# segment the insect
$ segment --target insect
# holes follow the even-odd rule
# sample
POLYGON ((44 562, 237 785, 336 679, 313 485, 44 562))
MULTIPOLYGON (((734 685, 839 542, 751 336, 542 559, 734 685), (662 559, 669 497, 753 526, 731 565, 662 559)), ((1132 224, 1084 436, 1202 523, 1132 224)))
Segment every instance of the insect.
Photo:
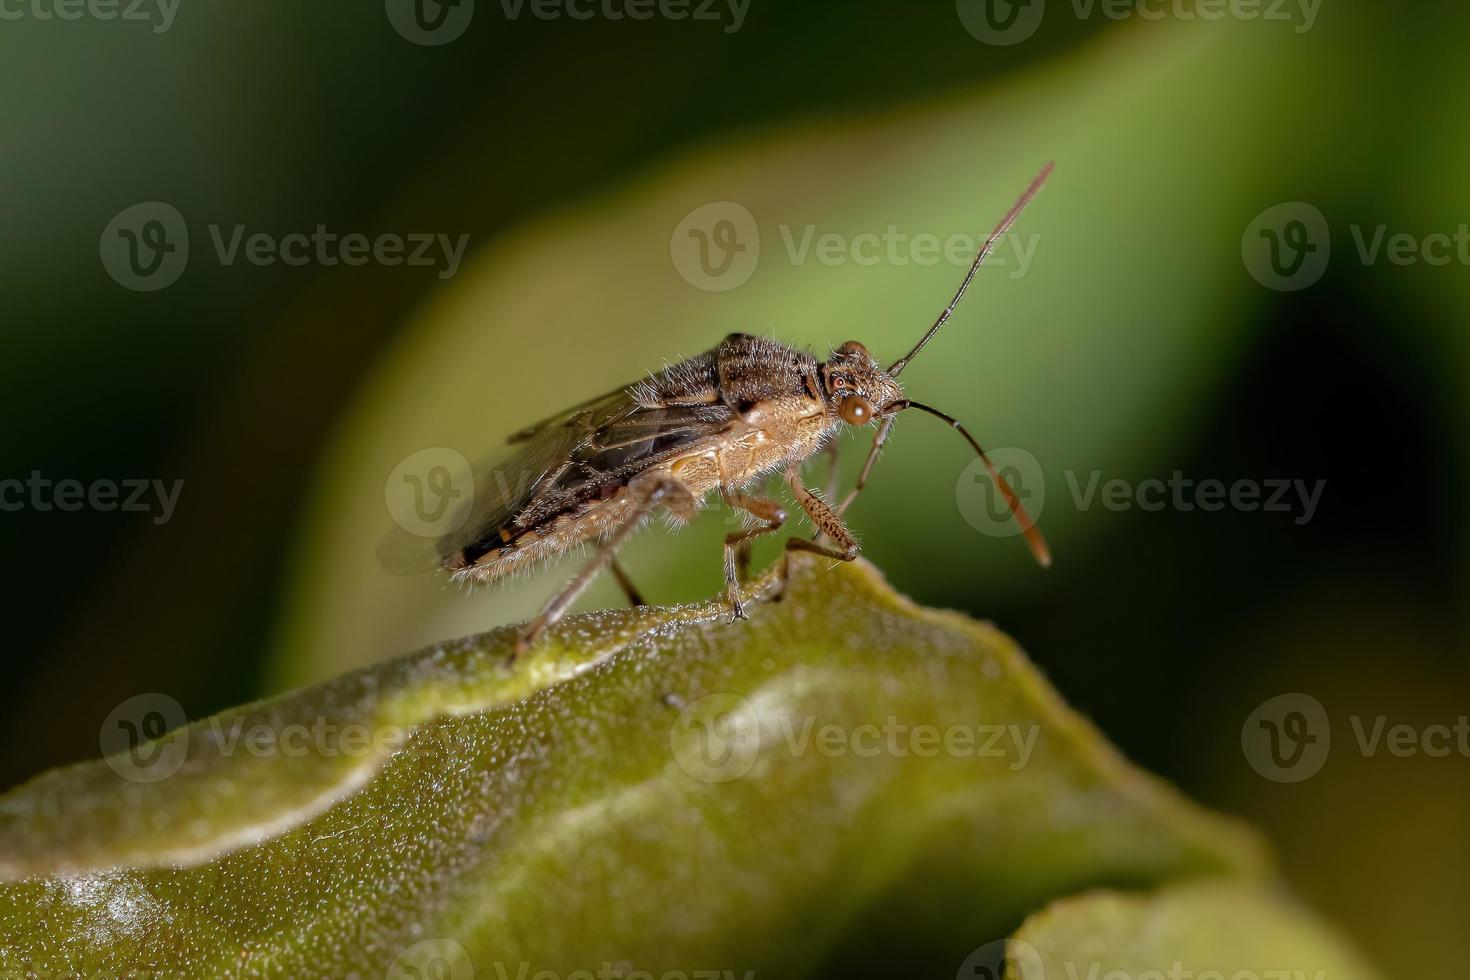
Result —
POLYGON ((897 377, 947 322, 989 253, 1045 182, 1052 168, 1049 163, 1035 178, 982 245, 953 298, 911 351, 884 369, 859 341, 843 342, 825 361, 772 339, 733 333, 708 352, 672 365, 642 381, 588 401, 512 434, 506 451, 477 475, 475 493, 451 531, 436 541, 434 561, 460 582, 491 582, 591 542, 595 554, 519 633, 519 652, 561 616, 604 567, 610 567, 633 604, 643 604, 615 553, 646 520, 662 509, 677 522, 687 522, 712 493, 755 521, 724 538, 724 579, 732 621, 747 617, 740 593, 753 539, 780 530, 789 514, 782 502, 751 492, 766 477, 780 472, 795 500, 818 530, 815 538, 789 538, 787 548, 850 562, 860 549, 842 516, 864 486, 900 412, 911 409, 933 415, 957 430, 983 461, 1038 562, 1045 567, 1051 556, 1038 529, 975 438, 954 417, 905 396, 897 377), (798 466, 821 451, 835 452, 835 439, 843 429, 876 426, 876 434, 854 486, 836 507, 803 483, 798 466))

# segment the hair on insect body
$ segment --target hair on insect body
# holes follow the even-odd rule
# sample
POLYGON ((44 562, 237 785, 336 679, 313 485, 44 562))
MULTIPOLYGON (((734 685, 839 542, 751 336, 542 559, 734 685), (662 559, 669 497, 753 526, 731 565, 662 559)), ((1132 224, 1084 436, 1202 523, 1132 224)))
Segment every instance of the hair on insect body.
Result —
MULTIPOLYGON (((609 568, 633 604, 644 604, 615 553, 648 518, 661 509, 679 524, 692 518, 704 499, 714 494, 752 522, 724 538, 724 579, 732 620, 747 617, 740 593, 753 540, 781 529, 789 515, 781 501, 749 492, 766 477, 779 472, 796 502, 818 531, 814 538, 788 538, 785 552, 805 551, 847 562, 855 559, 860 546, 842 517, 866 483, 899 413, 911 409, 936 417, 959 432, 983 462, 1039 565, 1050 565, 1050 555, 1042 535, 976 439, 956 418, 905 395, 897 378, 948 321, 987 256, 1045 182, 1053 167, 1049 163, 1033 180, 982 245, 952 299, 910 351, 884 369, 860 341, 842 343, 824 360, 772 339, 738 333, 727 336, 713 350, 673 364, 639 382, 585 402, 511 435, 505 450, 476 472, 475 491, 453 523, 455 530, 433 541, 432 561, 462 583, 492 582, 591 544, 595 551, 576 576, 519 632, 520 651, 560 617, 603 568, 609 568), (821 451, 835 451, 835 438, 845 429, 878 427, 855 484, 835 507, 803 484, 799 465, 821 451)), ((397 549, 389 541, 384 562, 397 549)))

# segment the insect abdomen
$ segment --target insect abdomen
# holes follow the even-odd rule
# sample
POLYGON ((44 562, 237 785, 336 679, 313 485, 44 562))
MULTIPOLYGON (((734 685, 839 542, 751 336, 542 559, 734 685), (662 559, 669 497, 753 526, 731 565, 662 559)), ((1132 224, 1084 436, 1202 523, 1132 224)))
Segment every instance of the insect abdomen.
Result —
POLYGON ((621 522, 626 506, 621 487, 613 487, 529 528, 503 528, 445 558, 445 567, 458 579, 492 581, 545 559, 553 558, 584 542, 609 532, 621 522))

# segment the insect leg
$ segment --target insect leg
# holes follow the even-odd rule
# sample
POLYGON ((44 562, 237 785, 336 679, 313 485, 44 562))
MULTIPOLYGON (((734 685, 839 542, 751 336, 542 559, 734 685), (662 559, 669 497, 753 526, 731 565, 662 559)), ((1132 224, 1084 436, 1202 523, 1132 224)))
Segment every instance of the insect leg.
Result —
POLYGON ((752 496, 739 490, 722 488, 722 496, 731 507, 741 509, 763 521, 764 525, 726 534, 724 542, 724 567, 727 595, 733 620, 748 618, 739 596, 739 586, 745 580, 748 567, 750 542, 758 536, 776 531, 782 526, 787 516, 786 510, 778 501, 752 496))
MULTIPOLYGON (((882 421, 853 488, 847 494, 835 509, 836 516, 842 516, 866 484, 894 422, 894 416, 888 416, 882 421)), ((812 537, 812 541, 819 541, 825 534, 819 524, 812 537)), ((828 495, 832 500, 836 497, 835 490, 828 495)))
POLYGON ((856 558, 859 550, 858 542, 837 512, 804 486, 796 468, 789 468, 785 474, 788 485, 803 509, 817 527, 819 536, 824 535, 832 540, 837 547, 832 548, 819 544, 816 540, 794 537, 787 539, 781 578, 783 591, 789 575, 791 551, 809 552, 842 561, 851 561, 856 558))
POLYGON ((648 605, 624 568, 615 556, 609 559, 609 569, 624 593, 630 605, 635 607, 648 605))
POLYGON ((888 438, 897 415, 889 415, 883 419, 855 484, 836 509, 837 516, 843 514, 866 484, 883 446, 888 438))
POLYGON ((617 549, 655 508, 662 504, 679 516, 687 518, 693 515, 698 504, 686 484, 668 474, 655 472, 634 478, 627 486, 632 499, 631 507, 623 520, 598 546, 593 556, 564 588, 550 599, 537 617, 523 628, 517 642, 516 653, 522 653, 543 630, 558 620, 604 566, 611 560, 617 549))
MULTIPOLYGON (((749 577, 753 539, 766 531, 759 530, 752 534, 738 532, 726 537, 735 541, 735 578, 741 586, 749 581, 749 577)), ((731 507, 745 510, 761 519, 774 524, 773 530, 784 522, 787 513, 778 502, 742 494, 738 496, 746 502, 755 501, 764 507, 769 504, 770 510, 763 510, 759 513, 731 499, 732 492, 728 493, 722 488, 722 495, 731 507), (779 513, 779 521, 764 515, 768 513, 779 513)))

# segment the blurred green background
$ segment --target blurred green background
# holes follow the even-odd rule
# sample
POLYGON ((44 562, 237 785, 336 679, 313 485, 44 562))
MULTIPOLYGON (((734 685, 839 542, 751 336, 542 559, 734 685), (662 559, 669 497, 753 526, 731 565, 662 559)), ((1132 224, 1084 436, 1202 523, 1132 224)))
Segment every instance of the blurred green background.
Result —
MULTIPOLYGON (((964 269, 901 251, 872 263, 799 252, 802 235, 981 235, 1048 158, 1058 171, 1016 230, 1029 261, 1002 247, 949 327, 903 377, 912 394, 962 417, 983 441, 1037 461, 1025 479, 1057 558, 1046 574, 981 519, 965 446, 930 419, 906 418, 852 519, 869 555, 904 593, 997 621, 1128 754, 1205 802, 1262 824, 1296 887, 1397 976, 1458 976, 1450 951, 1470 870, 1468 758, 1362 751, 1353 724, 1452 725, 1470 713, 1465 656, 1468 271, 1462 253, 1363 256, 1374 235, 1453 236, 1470 222, 1464 99, 1470 12, 1452 2, 1395 9, 1344 0, 1240 8, 1218 19, 1191 5, 1147 5, 1119 19, 1077 2, 763 4, 691 19, 540 15, 508 2, 449 7, 448 34, 416 35, 406 4, 270 3, 134 7, 146 19, 56 16, 39 0, 0 19, 0 221, 5 293, 0 478, 184 480, 175 513, 1 511, 12 680, 4 692, 4 783, 95 754, 101 719, 132 694, 165 691, 194 717, 440 639, 526 618, 574 566, 468 598, 435 580, 388 577, 372 556, 391 523, 383 485, 401 459, 428 446, 479 456, 519 426, 744 329, 820 349, 853 337, 893 358, 924 330, 964 269), (223 262, 210 236, 211 232, 468 235, 460 267, 223 262), (1120 508, 1078 498, 1089 481, 1166 479, 1177 470, 1188 479, 1326 481, 1314 512, 1120 508), (1319 773, 1294 784, 1264 778, 1242 749, 1242 728, 1260 703, 1288 691, 1315 697, 1332 725, 1333 749, 1319 773), (167 288, 137 292, 116 281, 99 248, 115 215, 154 200, 176 207, 190 233, 186 267, 167 288), (1286 201, 1320 211, 1329 258, 1316 281, 1279 292, 1243 253, 1260 214, 1286 201), (749 213, 760 254, 741 283, 691 281, 686 218, 721 201, 749 213), (986 33, 1014 11, 1011 34, 986 33)), ((718 590, 721 515, 674 535, 651 528, 628 550, 626 562, 653 601, 693 600, 718 590)), ((849 481, 866 443, 845 444, 849 481)), ((600 582, 583 606, 618 602, 600 582)))

